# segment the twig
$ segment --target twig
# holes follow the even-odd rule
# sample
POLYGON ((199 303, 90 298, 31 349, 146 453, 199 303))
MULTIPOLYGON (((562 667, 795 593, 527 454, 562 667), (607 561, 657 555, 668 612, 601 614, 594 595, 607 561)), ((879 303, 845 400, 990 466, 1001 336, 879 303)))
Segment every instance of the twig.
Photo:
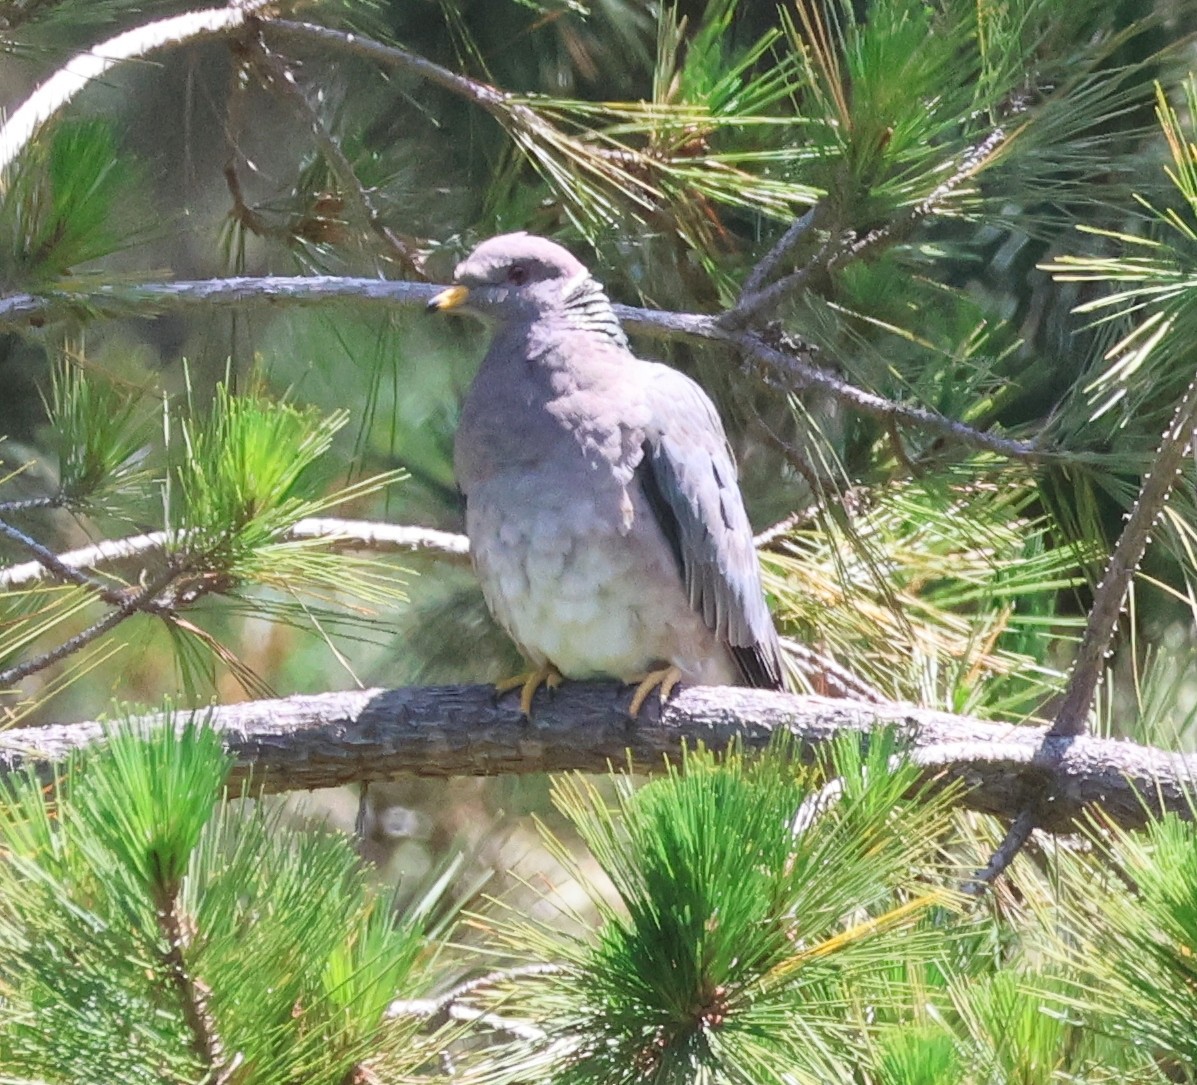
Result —
POLYGON ((720 325, 730 330, 745 328, 750 322, 767 314, 783 300, 817 274, 828 274, 883 243, 898 239, 923 219, 937 212, 944 200, 978 172, 1007 138, 1005 129, 998 127, 965 153, 958 168, 926 197, 910 208, 899 218, 859 237, 851 232, 843 234, 835 242, 829 241, 802 267, 771 284, 766 285, 777 269, 794 251, 816 220, 817 204, 795 222, 766 256, 750 273, 736 305, 718 317, 720 325))
POLYGON ((789 637, 783 637, 781 641, 784 655, 790 659, 810 678, 817 678, 818 682, 812 682, 820 694, 831 696, 841 696, 876 704, 885 703, 888 699, 866 681, 825 655, 789 637))
POLYGON ((225 6, 197 11, 155 21, 122 33, 75 56, 36 89, 0 128, 0 173, 10 165, 42 126, 80 91, 115 66, 127 60, 144 56, 156 50, 226 33, 241 26, 258 10, 266 6, 271 0, 240 0, 225 6))
POLYGON ((423 1019, 432 1019, 443 1017, 463 1022, 481 1025, 494 1031, 513 1036, 518 1039, 533 1042, 545 1039, 546 1035, 542 1029, 530 1022, 511 1018, 464 1004, 453 1003, 443 1007, 434 999, 409 999, 392 1002, 386 1014, 387 1018, 413 1017, 423 1019))
MULTIPOLYGON (((718 321, 721 327, 733 330, 744 328, 755 319, 768 314, 783 300, 817 274, 825 274, 830 264, 829 253, 835 253, 833 240, 829 238, 820 246, 818 250, 804 266, 768 285, 761 284, 757 289, 750 291, 746 287, 733 307, 719 316, 718 321)), ((813 216, 814 208, 807 216, 813 216)), ((797 222, 805 221, 806 215, 797 222)))
POLYGON ((533 977, 556 976, 562 975, 566 970, 562 965, 551 963, 533 963, 514 967, 510 969, 494 971, 463 981, 433 1000, 442 1008, 467 995, 486 988, 500 986, 515 980, 533 977))
MULTIPOLYGON (((1162 512, 1192 444, 1197 423, 1197 378, 1190 382, 1163 437, 1150 471, 1144 476, 1138 496, 1096 590, 1070 679, 1053 723, 1047 734, 1049 739, 1066 740, 1086 734, 1090 710, 1130 584, 1149 543, 1151 531, 1162 512)), ((1039 794, 1019 811, 1008 833, 984 870, 964 886, 964 891, 977 896, 1000 876, 1029 838, 1043 810, 1045 798, 1039 794)), ((1058 751, 1052 761, 1058 762, 1060 755, 1058 751)))
POLYGON ((1009 459, 1033 462, 1052 458, 1050 453, 1031 442, 1009 439, 983 431, 924 407, 897 402, 860 388, 811 363, 768 344, 757 334, 745 331, 721 332, 710 336, 733 344, 744 354, 764 364, 784 378, 790 390, 818 389, 861 413, 887 422, 894 421, 917 427, 924 431, 949 438, 967 447, 995 453, 1009 459))
POLYGON ((237 157, 246 158, 238 146, 243 127, 244 102, 246 91, 243 75, 243 66, 239 64, 233 66, 230 76, 230 85, 227 96, 227 111, 224 131, 228 152, 223 171, 225 182, 232 201, 231 218, 255 236, 281 238, 288 238, 288 230, 273 226, 263 216, 250 206, 245 198, 237 166, 237 157))
POLYGON ((804 508, 791 513, 754 536, 754 545, 759 549, 768 549, 775 543, 786 538, 795 528, 806 525, 814 521, 822 510, 822 505, 817 501, 804 508))
POLYGON ((944 199, 977 174, 1009 138, 1006 129, 999 126, 965 153, 958 168, 925 198, 914 205, 901 217, 858 238, 853 237, 846 240, 839 250, 827 263, 827 270, 832 271, 857 258, 866 251, 884 242, 899 238, 920 221, 938 210, 944 199))
POLYGON ((922 469, 911 460, 905 448, 901 433, 894 419, 892 417, 887 420, 886 428, 895 457, 907 474, 913 477, 918 477, 922 473, 922 469))
POLYGON ((179 573, 171 567, 139 592, 126 598, 123 602, 94 624, 49 651, 0 672, 0 687, 8 687, 78 651, 136 613, 155 609, 159 594, 165 590, 179 573))
POLYGON ((21 512, 45 509, 55 509, 64 507, 65 501, 63 495, 54 495, 44 497, 6 501, 0 502, 0 515, 5 515, 16 512, 21 512))
POLYGON ((779 269, 788 261, 814 226, 821 204, 815 204, 800 217, 796 219, 772 248, 750 271, 745 280, 741 293, 741 299, 759 292, 774 276, 779 269))
POLYGON ((183 955, 187 940, 179 913, 177 888, 162 886, 155 903, 159 929, 167 945, 161 958, 180 1003, 185 1024, 191 1035, 191 1046, 200 1063, 209 1072, 205 1079, 215 1085, 223 1085, 230 1080, 236 1065, 226 1065, 225 1051, 208 1005, 208 993, 203 984, 190 973, 183 955))
POLYGON ((529 1022, 510 1018, 461 1003, 466 996, 483 989, 503 985, 522 978, 560 975, 566 970, 560 965, 544 963, 527 965, 491 973, 465 981, 439 996, 425 999, 396 999, 389 1005, 385 1015, 387 1018, 416 1017, 423 1019, 434 1019, 441 1016, 458 1021, 477 1023, 520 1039, 536 1041, 546 1038, 543 1030, 529 1022))
MULTIPOLYGON (((299 790, 407 774, 429 777, 519 774, 567 771, 605 772, 614 764, 653 774, 679 759, 683 745, 722 749, 735 737, 749 750, 764 749, 779 729, 792 735, 799 755, 810 760, 833 739, 851 737, 866 744, 874 735, 895 733, 921 771, 921 783, 949 788, 954 803, 1011 820, 1019 815, 1029 795, 1043 795, 1038 824, 1047 831, 1070 831, 1096 805, 1115 823, 1130 829, 1165 811, 1191 821, 1197 757, 1125 742, 1088 736, 1057 738, 1036 727, 1018 727, 897 704, 876 704, 729 687, 692 687, 675 692, 660 717, 633 722, 627 717, 628 691, 617 685, 567 682, 549 698, 537 699, 530 725, 512 698, 495 699, 491 685, 349 691, 225 705, 193 713, 175 712, 174 721, 207 720, 222 736, 236 763, 229 785, 236 790, 251 784, 272 791, 299 790)), ((48 779, 73 753, 104 742, 104 728, 96 722, 11 730, 0 734, 0 774, 30 770, 48 779)), ((142 725, 161 724, 162 717, 143 717, 142 725)))
MULTIPOLYGON (((754 545, 760 550, 768 550, 776 543, 783 541, 793 530, 813 522, 830 508, 830 502, 816 501, 790 514, 754 536, 754 545)), ((867 486, 852 486, 836 491, 834 495, 839 505, 848 516, 856 515, 871 493, 867 486)), ((829 498, 833 495, 828 493, 829 498)))
POLYGON ((255 23, 246 47, 251 63, 270 87, 276 91, 288 102, 311 131, 342 193, 354 208, 365 226, 381 239, 404 269, 422 278, 424 262, 415 244, 409 239, 402 238, 385 223, 340 145, 331 135, 320 116, 297 86, 291 73, 275 54, 271 53, 262 42, 260 34, 261 23, 255 23))
POLYGON ((489 85, 461 75, 399 47, 385 44, 354 34, 315 24, 282 19, 262 19, 261 24, 268 36, 276 32, 281 36, 337 47, 387 66, 406 71, 467 100, 491 114, 500 117, 510 114, 514 104, 509 95, 489 85))
POLYGON ((0 534, 21 546, 35 556, 35 562, 31 563, 38 575, 34 579, 44 579, 43 575, 51 576, 62 582, 83 587, 94 592, 105 601, 117 606, 125 600, 124 594, 110 587, 106 584, 82 572, 80 566, 67 561, 40 543, 6 522, 0 521, 0 534))
POLYGON ((1027 807, 1018 814, 1005 837, 994 853, 985 868, 976 872, 973 877, 962 885, 961 892, 971 896, 978 896, 994 883, 1009 866, 1033 833, 1037 821, 1035 808, 1027 807))
POLYGON ((844 780, 838 777, 830 780, 818 790, 804 799, 793 816, 790 827, 793 835, 797 836, 806 832, 843 797, 844 789, 844 780))
POLYGON ((1197 378, 1188 386, 1161 441, 1159 450, 1145 479, 1095 593, 1070 679, 1051 730, 1053 736, 1081 735, 1086 732, 1088 715, 1129 587, 1148 544, 1151 530, 1161 514, 1193 440, 1197 417, 1197 378))
MULTIPOLYGON (((326 540, 331 549, 389 553, 430 552, 458 562, 468 560, 469 544, 465 536, 433 529, 389 524, 381 522, 330 518, 306 518, 296 522, 282 538, 293 540, 326 540)), ((136 561, 144 563, 151 556, 165 554, 168 546, 178 541, 178 535, 160 531, 114 540, 105 540, 90 546, 53 556, 68 570, 94 569, 99 567, 136 561)), ((0 591, 29 586, 45 579, 50 573, 43 562, 29 562, 0 569, 0 591)))

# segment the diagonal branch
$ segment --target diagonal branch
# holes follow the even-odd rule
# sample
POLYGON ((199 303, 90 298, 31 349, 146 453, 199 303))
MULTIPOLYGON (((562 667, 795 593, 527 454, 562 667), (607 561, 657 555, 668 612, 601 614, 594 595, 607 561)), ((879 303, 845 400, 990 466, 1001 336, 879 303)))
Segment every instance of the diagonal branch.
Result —
MULTIPOLYGON (((1197 418, 1197 378, 1190 382, 1161 441, 1161 445, 1107 565, 1106 572, 1096 590, 1072 672, 1053 723, 1044 736, 1043 757, 1049 783, 1070 748, 1069 744, 1088 732, 1088 716, 1131 582, 1150 540, 1150 533, 1165 505, 1193 441, 1197 418)), ((1005 871, 1050 809, 1053 797, 1049 790, 1028 792, 1007 833, 986 867, 965 883, 964 892, 978 896, 1005 871)))
MULTIPOLYGON (((626 690, 609 684, 567 683, 551 697, 538 698, 530 724, 510 697, 497 701, 490 685, 351 691, 226 705, 195 713, 218 729, 236 760, 232 784, 243 787, 252 771, 254 784, 275 791, 306 789, 407 774, 431 777, 607 770, 612 764, 650 773, 679 758, 682 746, 702 742, 717 750, 736 737, 752 750, 766 747, 777 730, 790 732, 804 758, 839 736, 855 736, 864 742, 881 731, 896 730, 930 782, 960 785, 958 801, 969 808, 1012 819, 1025 807, 1028 795, 1046 795, 1037 823, 1046 830, 1066 831, 1096 803, 1115 824, 1141 826, 1151 814, 1166 811, 1194 818, 1193 784, 1197 758, 1125 742, 1091 737, 1055 738, 1040 728, 994 723, 898 704, 871 704, 737 688, 691 687, 673 695, 660 719, 628 720, 626 690)), ((60 769, 71 754, 103 742, 104 730, 97 722, 13 730, 0 735, 0 775, 26 769, 45 776, 60 769)), ((176 724, 191 714, 174 713, 176 724)))
POLYGON ((896 219, 859 237, 850 232, 824 243, 806 264, 773 282, 768 282, 794 253, 817 221, 819 205, 813 207, 793 223, 769 252, 749 273, 738 302, 719 317, 720 324, 729 329, 742 328, 763 317, 817 274, 827 274, 884 243, 898 241, 922 220, 938 212, 945 200, 975 175, 995 156, 1007 139, 1006 129, 998 127, 964 154, 958 167, 926 197, 910 207, 896 219))
POLYGON ((962 885, 962 892, 971 896, 980 896, 988 887, 992 886, 1010 865, 1018 853, 1030 838, 1036 827, 1036 810, 1034 806, 1027 806, 1017 815, 1006 835, 984 868, 978 871, 962 885))
POLYGON ((901 423, 951 440, 966 447, 995 453, 1008 459, 1032 462, 1051 458, 1052 454, 1035 443, 1008 438, 975 428, 925 407, 891 400, 856 386, 799 356, 771 345, 760 336, 750 331, 728 331, 718 328, 710 333, 710 338, 722 340, 736 346, 742 354, 761 363, 780 377, 788 391, 815 389, 828 394, 842 404, 860 413, 890 423, 901 423))
POLYGON ((156 578, 151 580, 140 591, 128 595, 103 617, 90 626, 44 653, 0 671, 0 687, 9 687, 80 650, 135 614, 145 612, 163 612, 158 596, 179 576, 179 571, 171 565, 156 578))
POLYGON ((296 41, 304 41, 342 49, 385 66, 395 68, 420 78, 468 101, 494 116, 501 118, 520 108, 509 95, 488 84, 460 75, 425 58, 394 45, 385 44, 362 36, 315 24, 282 19, 265 19, 260 22, 266 32, 296 41))
POLYGON ((481 990, 508 985, 517 980, 536 977, 557 977, 567 970, 563 966, 549 963, 534 963, 469 979, 437 997, 417 999, 396 999, 388 1006, 385 1016, 389 1019, 411 1017, 427 1020, 432 1027, 437 1027, 441 1019, 469 1022, 525 1040, 540 1040, 545 1038, 545 1032, 531 1022, 504 1017, 468 1004, 463 1000, 481 990))
MULTIPOLYGON (((0 535, 16 543, 34 555, 34 561, 18 567, 29 571, 23 583, 29 583, 52 578, 61 582, 86 588, 105 601, 117 605, 125 600, 123 593, 81 571, 85 566, 66 560, 66 555, 58 555, 20 530, 0 520, 0 535)), ((0 571, 0 585, 3 580, 6 571, 0 571)))
POLYGON ((778 241, 769 251, 748 273, 741 292, 741 300, 756 294, 766 286, 795 253, 810 231, 815 227, 820 208, 820 204, 815 204, 793 222, 778 241))
POLYGON ((422 276, 423 260, 414 242, 399 235, 386 224, 338 142, 333 137, 317 112, 297 86, 291 73, 277 55, 267 49, 261 39, 259 21, 255 23, 246 48, 251 63, 267 85, 289 103, 301 120, 309 128, 343 195, 354 208, 359 219, 385 244, 399 264, 410 273, 422 276))
POLYGON ((1095 592, 1081 643, 1065 693, 1051 730, 1052 735, 1082 735, 1087 728, 1087 718, 1131 582, 1148 545, 1151 530, 1161 514, 1181 469, 1197 428, 1197 378, 1188 386, 1161 441, 1161 445, 1148 474, 1144 476, 1138 496, 1108 563, 1102 580, 1095 592))

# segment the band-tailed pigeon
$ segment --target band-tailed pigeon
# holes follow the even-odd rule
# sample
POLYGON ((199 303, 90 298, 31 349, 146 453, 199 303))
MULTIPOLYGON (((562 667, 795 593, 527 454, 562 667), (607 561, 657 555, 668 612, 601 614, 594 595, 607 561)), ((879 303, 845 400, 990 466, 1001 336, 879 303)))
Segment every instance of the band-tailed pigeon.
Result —
POLYGON ((465 309, 494 323, 494 338, 465 400, 454 449, 457 481, 466 498, 466 521, 473 559, 490 611, 537 669, 499 686, 521 689, 521 708, 528 715, 536 688, 570 678, 612 677, 638 685, 629 710, 634 717, 654 687, 664 701, 678 681, 781 688, 782 670, 778 638, 762 592, 758 561, 725 434, 713 403, 694 381, 666 365, 638 360, 631 351, 602 287, 569 252, 547 239, 516 232, 484 241, 455 270, 455 283, 431 300, 429 310, 465 309))

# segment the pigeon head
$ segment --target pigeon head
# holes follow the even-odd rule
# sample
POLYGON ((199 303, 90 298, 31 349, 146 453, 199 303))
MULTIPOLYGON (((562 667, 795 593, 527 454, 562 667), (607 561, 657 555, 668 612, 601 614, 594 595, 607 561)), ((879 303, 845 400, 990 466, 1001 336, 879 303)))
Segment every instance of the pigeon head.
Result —
POLYGON ((463 310, 501 322, 532 320, 568 307, 571 300, 595 287, 585 266, 561 246, 547 239, 521 232, 497 236, 481 243, 455 268, 454 285, 435 296, 428 305, 429 311, 463 310))

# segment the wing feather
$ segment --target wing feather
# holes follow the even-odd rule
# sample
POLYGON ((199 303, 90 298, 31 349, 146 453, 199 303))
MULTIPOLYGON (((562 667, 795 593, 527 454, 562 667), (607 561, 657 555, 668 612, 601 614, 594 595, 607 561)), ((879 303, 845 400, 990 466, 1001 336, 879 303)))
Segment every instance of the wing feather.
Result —
POLYGON ((678 371, 654 363, 648 382, 649 404, 653 420, 646 433, 637 480, 674 555, 692 607, 701 614, 706 625, 726 644, 747 684, 760 688, 782 688, 782 666, 778 637, 764 597, 753 536, 738 486, 734 461, 715 407, 700 387, 678 371))

